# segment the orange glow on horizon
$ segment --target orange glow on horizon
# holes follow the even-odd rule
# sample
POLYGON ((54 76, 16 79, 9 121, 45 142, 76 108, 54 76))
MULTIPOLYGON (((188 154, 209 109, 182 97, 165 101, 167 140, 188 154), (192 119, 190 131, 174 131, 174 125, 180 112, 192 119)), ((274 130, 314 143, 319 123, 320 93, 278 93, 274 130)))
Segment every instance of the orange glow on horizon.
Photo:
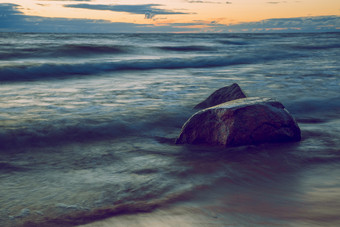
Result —
POLYGON ((21 5, 18 9, 26 15, 34 16, 60 18, 103 20, 114 22, 121 22, 139 24, 152 24, 158 26, 171 23, 195 23, 203 20, 207 27, 211 22, 226 25, 236 24, 246 22, 254 22, 274 18, 283 18, 332 15, 340 15, 340 0, 311 0, 289 1, 247 0, 227 1, 229 4, 225 1, 217 0, 204 1, 207 3, 189 3, 196 1, 180 0, 171 0, 173 1, 163 0, 140 1, 134 0, 119 0, 114 2, 107 0, 79 1, 70 1, 18 0, 0 0, 0 3, 11 3, 21 5), (109 5, 144 5, 153 4, 152 8, 157 9, 153 16, 149 19, 142 13, 137 14, 133 12, 125 11, 96 10, 80 8, 63 7, 68 4, 109 5), (174 13, 161 13, 157 14, 157 10, 174 13))

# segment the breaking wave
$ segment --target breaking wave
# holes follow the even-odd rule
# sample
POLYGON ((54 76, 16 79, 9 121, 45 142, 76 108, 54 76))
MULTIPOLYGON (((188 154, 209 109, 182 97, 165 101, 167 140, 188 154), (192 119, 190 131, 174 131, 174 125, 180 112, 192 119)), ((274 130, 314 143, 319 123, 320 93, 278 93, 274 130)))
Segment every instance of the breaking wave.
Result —
MULTIPOLYGON (((125 116, 118 116, 112 113, 112 121, 104 120, 98 120, 91 118, 83 118, 65 119, 60 121, 34 122, 31 124, 16 126, 9 128, 0 128, 0 148, 33 147, 37 146, 54 145, 77 142, 87 142, 139 136, 147 136, 161 135, 162 131, 166 131, 170 128, 176 129, 180 129, 188 114, 184 111, 181 111, 184 113, 173 116, 166 113, 159 113, 150 117, 142 116, 136 119, 125 116)), ((101 118, 98 114, 97 118, 101 118)))
POLYGON ((183 52, 200 51, 212 51, 216 49, 211 47, 205 46, 197 46, 191 45, 193 46, 164 46, 158 47, 156 48, 165 51, 175 51, 183 52))
POLYGON ((67 142, 84 142, 94 140, 113 138, 121 137, 133 133, 133 129, 127 125, 123 123, 119 122, 114 122, 112 123, 103 123, 94 125, 83 123, 65 125, 61 124, 57 124, 53 125, 49 124, 38 126, 40 125, 33 125, 26 128, 1 130, 0 133, 0 147, 6 148, 17 147, 42 146, 48 144, 61 144, 67 142))
POLYGON ((332 43, 328 44, 317 44, 301 45, 292 45, 288 46, 292 49, 305 50, 323 50, 336 49, 340 49, 340 44, 336 43, 332 43))
POLYGON ((116 72, 122 70, 141 70, 166 69, 204 68, 219 67, 244 64, 254 64, 263 61, 263 62, 277 60, 288 57, 291 55, 276 53, 268 53, 263 55, 251 54, 244 56, 235 57, 225 56, 204 57, 182 58, 150 59, 127 60, 106 62, 69 63, 58 63, 30 64, 14 66, 13 65, 0 68, 0 81, 22 81, 42 79, 50 79, 70 76, 75 75, 87 75, 98 74, 108 72, 116 72))
POLYGON ((83 57, 87 57, 95 55, 116 54, 121 54, 130 52, 133 48, 129 46, 115 45, 86 44, 67 44, 56 46, 50 44, 50 46, 41 46, 39 45, 27 48, 28 47, 12 47, 14 46, 7 47, 3 47, 3 49, 0 53, 0 59, 5 60, 9 59, 24 58, 39 57, 37 58, 45 57, 49 58, 58 57, 75 57, 79 56, 83 57))

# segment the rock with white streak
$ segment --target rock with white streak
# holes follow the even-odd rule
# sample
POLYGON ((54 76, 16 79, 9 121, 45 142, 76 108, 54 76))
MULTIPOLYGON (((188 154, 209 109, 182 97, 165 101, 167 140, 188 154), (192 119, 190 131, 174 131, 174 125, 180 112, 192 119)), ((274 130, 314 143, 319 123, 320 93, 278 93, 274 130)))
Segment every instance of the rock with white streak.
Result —
POLYGON ((252 97, 239 99, 204 109, 194 114, 183 126, 180 134, 176 141, 177 144, 203 144, 227 146, 234 146, 256 144, 270 142, 299 141, 301 137, 300 129, 294 119, 281 103, 273 99, 267 98, 252 97))

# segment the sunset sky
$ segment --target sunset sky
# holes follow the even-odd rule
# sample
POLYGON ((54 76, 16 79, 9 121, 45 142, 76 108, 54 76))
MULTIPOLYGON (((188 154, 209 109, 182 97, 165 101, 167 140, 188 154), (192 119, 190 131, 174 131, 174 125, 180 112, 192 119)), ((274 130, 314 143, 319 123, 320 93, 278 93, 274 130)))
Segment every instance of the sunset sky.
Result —
POLYGON ((61 32, 67 32, 71 29, 79 30, 81 24, 86 25, 90 32, 134 32, 210 32, 269 31, 292 30, 322 30, 340 31, 340 0, 287 0, 283 1, 273 0, 230 0, 224 1, 216 0, 114 0, 30 0, 0 0, 0 31, 25 31, 48 31, 47 26, 55 26, 49 30, 57 30, 61 32))

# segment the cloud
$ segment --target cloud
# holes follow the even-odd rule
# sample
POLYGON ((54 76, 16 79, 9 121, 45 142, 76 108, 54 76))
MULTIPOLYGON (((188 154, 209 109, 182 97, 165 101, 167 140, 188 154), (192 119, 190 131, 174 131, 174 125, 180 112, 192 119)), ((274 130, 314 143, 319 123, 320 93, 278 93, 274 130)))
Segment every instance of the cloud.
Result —
POLYGON ((23 14, 18 10, 16 9, 20 7, 20 5, 9 3, 3 3, 1 4, 0 5, 0 15, 4 15, 19 14, 23 14))
POLYGON ((154 13, 150 12, 145 12, 145 19, 151 19, 156 15, 154 13))
POLYGON ((271 19, 263 20, 258 22, 244 23, 232 25, 228 26, 228 31, 237 32, 275 32, 279 31, 288 32, 339 32, 340 24, 340 16, 318 16, 316 17, 307 17, 285 18, 271 19))
POLYGON ((79 19, 59 18, 55 18, 32 16, 24 15, 19 11, 20 5, 6 3, 2 5, 0 2, 0 32, 34 32, 57 33, 125 33, 158 32, 196 32, 198 29, 188 28, 176 28, 176 26, 170 25, 157 26, 148 24, 138 24, 130 23, 112 22, 104 20, 79 19))
POLYGON ((16 27, 21 26, 22 23, 24 23, 24 19, 21 12, 16 9, 19 8, 19 5, 7 3, 3 3, 5 4, 0 4, 0 30, 12 29, 16 27))
POLYGON ((132 5, 106 5, 78 4, 66 4, 68 5, 64 5, 64 7, 77 8, 95 10, 105 10, 119 12, 124 12, 128 13, 145 15, 146 20, 147 19, 151 19, 156 15, 162 15, 181 14, 187 14, 189 13, 177 12, 163 9, 155 8, 163 5, 158 4, 154 4, 132 5))
MULTIPOLYGON (((112 22, 104 20, 77 19, 61 18, 55 18, 32 16, 25 15, 20 12, 20 5, 5 3, 0 4, 0 32, 39 32, 62 33, 112 33, 165 32, 251 32, 340 32, 340 16, 306 17, 271 19, 249 23, 244 23, 229 25, 219 24, 218 20, 210 21, 194 21, 191 23, 178 23, 164 24, 158 23, 157 26, 152 24, 140 24, 128 23, 112 22)), ((153 14, 143 14, 151 20, 153 14)))

